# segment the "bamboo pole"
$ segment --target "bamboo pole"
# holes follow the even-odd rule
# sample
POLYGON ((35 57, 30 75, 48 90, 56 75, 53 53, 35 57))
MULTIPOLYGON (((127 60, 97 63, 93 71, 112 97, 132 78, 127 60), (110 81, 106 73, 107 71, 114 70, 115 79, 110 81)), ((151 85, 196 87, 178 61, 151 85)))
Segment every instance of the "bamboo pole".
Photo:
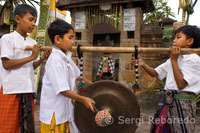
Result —
MULTIPOLYGON (((133 47, 95 47, 88 46, 84 46, 80 47, 80 49, 82 52, 94 52, 111 53, 133 53, 135 52, 135 48, 133 47)), ((138 49, 138 53, 161 53, 165 54, 170 53, 170 52, 169 48, 155 48, 143 47, 139 47, 138 49)), ((200 54, 200 47, 199 49, 183 48, 181 49, 181 53, 185 54, 189 54, 193 53, 200 54)), ((47 50, 51 50, 53 48, 49 46, 42 46, 41 50, 43 51, 47 50)), ((77 47, 73 46, 70 51, 75 52, 77 49, 77 47)), ((32 47, 29 47, 29 46, 24 49, 26 50, 30 50, 28 51, 32 50, 32 47)))

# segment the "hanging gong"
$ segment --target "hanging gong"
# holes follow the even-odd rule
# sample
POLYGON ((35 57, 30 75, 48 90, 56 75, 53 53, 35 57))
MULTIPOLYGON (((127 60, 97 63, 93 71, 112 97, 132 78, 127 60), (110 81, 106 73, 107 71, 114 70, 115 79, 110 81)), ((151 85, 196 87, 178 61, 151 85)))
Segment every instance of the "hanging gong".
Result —
POLYGON ((77 126, 81 133, 133 133, 135 132, 140 119, 140 114, 139 105, 135 97, 132 93, 130 89, 123 85, 115 81, 107 80, 100 80, 86 87, 80 94, 91 98, 96 102, 95 106, 97 111, 95 113, 86 108, 83 104, 77 101, 75 103, 75 121, 77 126))

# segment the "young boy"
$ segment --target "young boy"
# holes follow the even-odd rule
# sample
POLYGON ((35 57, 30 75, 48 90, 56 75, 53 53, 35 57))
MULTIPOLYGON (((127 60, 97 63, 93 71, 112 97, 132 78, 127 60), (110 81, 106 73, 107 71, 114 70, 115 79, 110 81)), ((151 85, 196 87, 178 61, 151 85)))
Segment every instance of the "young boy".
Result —
MULTIPOLYGON (((149 66, 142 61, 139 60, 138 65, 143 67, 142 68, 153 77, 157 76, 161 80, 166 78, 166 81, 164 89, 165 91, 165 101, 161 111, 163 113, 167 110, 167 122, 165 123, 154 123, 154 127, 151 132, 159 132, 160 128, 158 125, 162 125, 162 131, 169 129, 167 128, 169 125, 171 133, 193 133, 195 130, 196 105, 195 101, 195 97, 200 91, 200 87, 199 89, 200 83, 200 57, 196 54, 181 54, 181 48, 200 48, 200 30, 196 26, 192 26, 188 25, 189 26, 183 26, 175 31, 175 38, 173 41, 173 45, 170 49, 171 54, 169 59, 164 63, 159 66, 155 69, 149 66)), ((133 59, 133 65, 138 61, 134 60, 133 59)), ((161 116, 158 116, 160 119, 165 117, 161 116)))
POLYGON ((15 21, 17 25, 16 30, 12 33, 2 36, 0 44, 1 46, 1 57, 3 65, 5 72, 1 73, 2 81, 3 86, 0 93, 0 133, 11 132, 15 133, 22 132, 27 132, 34 133, 34 106, 33 95, 31 95, 35 92, 34 79, 34 69, 40 65, 43 60, 47 59, 49 53, 47 52, 37 61, 39 51, 41 46, 37 45, 36 41, 28 37, 26 33, 30 33, 34 29, 37 17, 37 13, 34 8, 26 4, 22 4, 16 6, 14 14, 15 18, 15 21), (33 52, 21 50, 27 46, 33 46, 33 52))
POLYGON ((89 109, 94 112, 92 104, 96 103, 92 99, 82 96, 75 93, 75 83, 76 79, 80 76, 80 72, 78 68, 72 60, 71 56, 71 52, 69 51, 72 47, 73 43, 74 31, 72 26, 66 22, 58 19, 51 23, 48 29, 48 33, 51 40, 54 45, 52 49, 52 52, 47 61, 45 68, 45 73, 43 79, 40 106, 40 133, 54 132, 77 133, 78 131, 74 122, 74 108, 72 103, 72 99, 76 100, 83 103, 89 109))
MULTIPOLYGON (((1 77, 2 79, 1 75, 3 67, 2 65, 1 54, 1 45, 0 47, 0 92, 1 90, 1 83, 2 85, 1 77)), ((0 40, 1 42, 1 38, 0 36, 0 40)))
MULTIPOLYGON (((0 73, 4 72, 3 71, 2 61, 0 58, 0 73)), ((1 90, 2 80, 1 73, 0 76, 0 92, 1 90)), ((0 57, 1 58, 1 55, 0 57)))

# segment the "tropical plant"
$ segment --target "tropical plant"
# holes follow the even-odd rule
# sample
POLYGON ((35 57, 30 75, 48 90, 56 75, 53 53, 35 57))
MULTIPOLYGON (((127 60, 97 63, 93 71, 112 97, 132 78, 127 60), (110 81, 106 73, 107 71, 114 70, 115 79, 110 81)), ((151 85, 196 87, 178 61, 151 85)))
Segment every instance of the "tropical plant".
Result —
POLYGON ((190 15, 192 15, 194 11, 194 7, 196 4, 198 0, 195 0, 193 4, 193 0, 179 0, 178 14, 181 7, 182 11, 182 21, 183 25, 187 25, 188 24, 190 15))
POLYGON ((4 4, 3 4, 1 9, 0 12, 0 19, 2 16, 4 11, 4 15, 5 15, 7 24, 11 24, 12 25, 14 21, 14 9, 17 4, 22 3, 30 4, 31 5, 35 8, 36 8, 34 4, 38 4, 38 6, 40 2, 38 1, 40 0, 5 0, 4 4))
POLYGON ((164 29, 163 31, 162 29, 163 36, 163 40, 167 42, 168 40, 168 42, 171 41, 172 41, 173 29, 164 29))
POLYGON ((155 10, 152 12, 144 14, 144 23, 146 24, 150 24, 161 21, 166 18, 173 17, 175 17, 175 15, 171 10, 171 8, 167 5, 168 1, 169 0, 153 0, 153 3, 155 7, 155 10))

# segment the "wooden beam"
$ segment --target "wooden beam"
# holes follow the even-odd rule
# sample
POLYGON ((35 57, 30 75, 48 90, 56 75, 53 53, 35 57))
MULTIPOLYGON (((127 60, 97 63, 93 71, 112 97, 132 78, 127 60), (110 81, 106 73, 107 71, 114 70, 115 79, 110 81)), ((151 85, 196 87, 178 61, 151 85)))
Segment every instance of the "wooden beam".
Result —
MULTIPOLYGON (((84 46, 80 47, 80 49, 82 52, 94 52, 111 53, 133 53, 135 52, 135 48, 133 47, 99 47, 84 46)), ((161 54, 162 53, 167 54, 165 53, 170 53, 170 52, 169 48, 161 48, 139 47, 138 49, 138 53, 155 53, 153 54, 157 53, 161 54)), ((196 53, 196 54, 200 54, 200 47, 199 49, 187 48, 182 48, 181 51, 181 53, 187 54, 196 53)), ((50 50, 53 48, 49 46, 43 46, 41 49, 42 51, 46 50, 50 50)), ((76 52, 77 48, 78 47, 73 46, 70 51, 75 52, 76 52)), ((32 50, 32 47, 26 47, 25 50, 30 50, 28 51, 32 50)))

